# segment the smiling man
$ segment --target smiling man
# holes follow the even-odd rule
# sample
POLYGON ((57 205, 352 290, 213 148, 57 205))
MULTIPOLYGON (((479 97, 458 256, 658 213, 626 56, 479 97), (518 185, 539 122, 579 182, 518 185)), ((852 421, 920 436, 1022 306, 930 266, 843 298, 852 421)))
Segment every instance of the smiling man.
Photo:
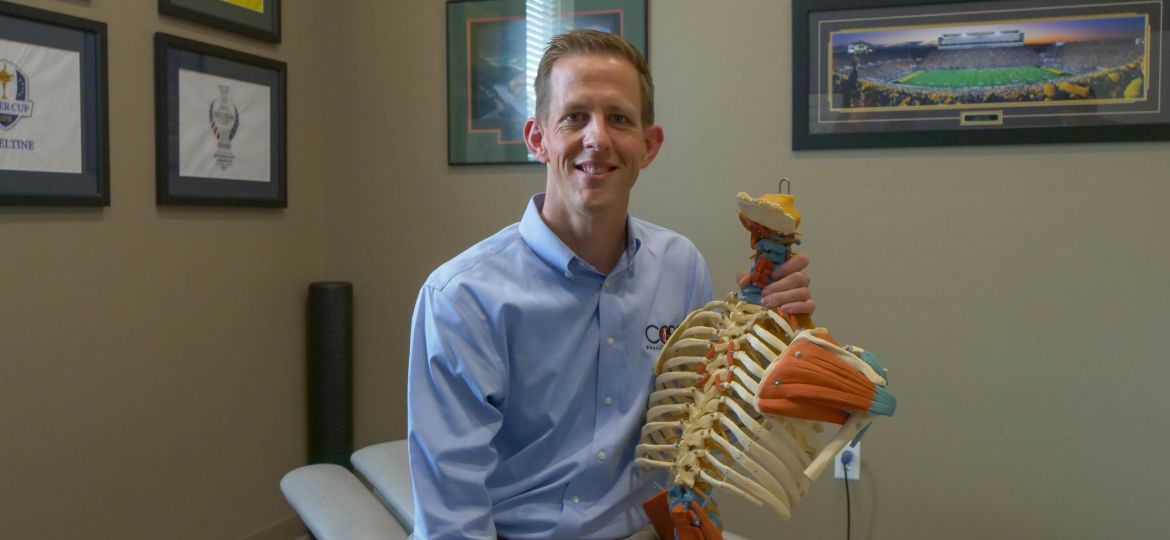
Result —
MULTIPOLYGON (((553 38, 542 57, 536 82, 537 112, 523 128, 528 149, 546 168, 546 191, 531 198, 520 221, 489 237, 436 269, 421 288, 414 314, 409 365, 408 401, 410 466, 415 494, 415 538, 624 538, 647 527, 640 505, 666 478, 632 465, 652 378, 652 366, 665 332, 714 296, 706 264, 691 242, 680 235, 628 215, 629 198, 640 172, 654 160, 664 140, 663 129, 654 123, 652 80, 643 58, 627 41, 611 34, 581 29, 553 38)), ((803 271, 808 259, 801 255, 776 268, 774 276, 783 277, 764 290, 764 303, 797 314, 814 310, 803 271)))

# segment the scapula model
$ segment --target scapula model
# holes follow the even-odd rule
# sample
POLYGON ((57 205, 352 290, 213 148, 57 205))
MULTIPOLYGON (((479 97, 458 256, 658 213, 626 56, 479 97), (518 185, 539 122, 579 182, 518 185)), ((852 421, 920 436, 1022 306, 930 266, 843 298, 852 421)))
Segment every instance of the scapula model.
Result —
POLYGON ((795 505, 843 447, 858 439, 876 416, 892 416, 897 402, 886 389, 886 371, 871 354, 857 347, 839 344, 824 328, 816 328, 808 315, 792 316, 760 305, 762 289, 770 282, 772 268, 791 257, 801 219, 789 194, 767 194, 757 199, 740 192, 737 197, 740 221, 751 234, 754 262, 749 286, 691 313, 667 340, 655 364, 655 388, 650 396, 642 439, 636 450, 636 464, 670 470, 670 486, 643 504, 661 539, 706 540, 721 538, 722 525, 712 493, 717 487, 769 508, 788 520, 795 505), (822 422, 842 425, 829 443, 821 443, 822 422))

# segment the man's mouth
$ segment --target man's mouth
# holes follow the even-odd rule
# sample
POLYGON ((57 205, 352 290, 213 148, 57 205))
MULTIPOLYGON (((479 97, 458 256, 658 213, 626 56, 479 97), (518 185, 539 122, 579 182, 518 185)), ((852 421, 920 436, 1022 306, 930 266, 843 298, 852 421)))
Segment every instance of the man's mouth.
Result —
POLYGON ((600 175, 617 169, 616 167, 610 165, 598 163, 582 163, 575 165, 575 168, 590 175, 600 175))

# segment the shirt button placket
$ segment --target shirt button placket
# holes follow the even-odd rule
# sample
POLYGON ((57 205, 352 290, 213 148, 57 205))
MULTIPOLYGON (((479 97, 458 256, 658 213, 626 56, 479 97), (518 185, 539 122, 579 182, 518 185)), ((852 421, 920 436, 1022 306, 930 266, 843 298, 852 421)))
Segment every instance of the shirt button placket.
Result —
MULTIPOLYGON (((622 348, 618 346, 617 335, 621 328, 621 315, 616 296, 613 294, 614 286, 608 278, 603 284, 602 299, 609 307, 601 335, 605 337, 601 355, 601 370, 620 370, 624 360, 620 358, 622 348)), ((608 457, 605 448, 613 443, 603 434, 617 413, 612 407, 615 401, 613 396, 617 388, 612 386, 619 383, 614 376, 601 378, 597 391, 604 409, 597 411, 597 420, 595 435, 598 446, 594 447, 596 460, 593 467, 587 467, 603 475, 608 457)))

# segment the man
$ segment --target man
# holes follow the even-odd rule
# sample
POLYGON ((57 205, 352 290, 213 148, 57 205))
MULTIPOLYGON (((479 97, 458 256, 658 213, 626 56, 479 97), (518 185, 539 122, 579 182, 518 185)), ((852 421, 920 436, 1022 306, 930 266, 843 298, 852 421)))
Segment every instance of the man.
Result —
MULTIPOLYGON (((580 29, 554 38, 544 53, 536 79, 537 111, 523 128, 528 149, 546 168, 546 192, 532 197, 520 222, 509 226, 439 267, 422 286, 413 319, 408 393, 410 462, 415 500, 415 536, 419 538, 624 538, 647 525, 640 505, 666 478, 632 465, 652 378, 652 363, 669 328, 713 297, 707 266, 691 242, 680 235, 627 215, 629 196, 641 169, 652 163, 664 140, 663 129, 653 123, 653 84, 643 58, 628 42, 611 34, 580 29)), ((795 313, 812 312, 802 256, 776 268, 778 281, 764 290, 765 303, 795 313)))

